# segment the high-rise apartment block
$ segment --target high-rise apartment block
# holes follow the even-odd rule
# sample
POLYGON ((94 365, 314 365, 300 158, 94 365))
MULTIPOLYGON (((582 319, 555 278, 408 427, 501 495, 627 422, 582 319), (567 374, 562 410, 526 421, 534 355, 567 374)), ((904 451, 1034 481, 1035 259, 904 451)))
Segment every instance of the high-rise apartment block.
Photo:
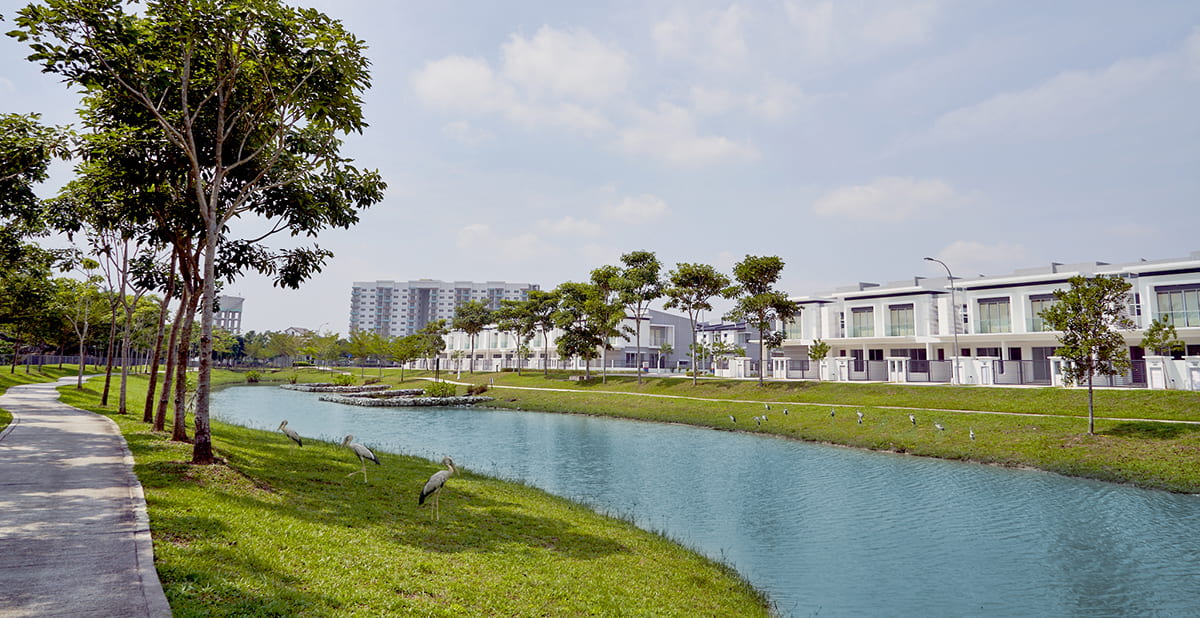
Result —
POLYGON ((385 336, 404 336, 415 333, 429 322, 440 319, 452 320, 457 306, 468 301, 485 300, 492 309, 498 309, 502 300, 527 300, 530 291, 540 289, 537 285, 526 283, 511 283, 499 281, 479 282, 456 281, 451 282, 424 279, 411 281, 391 281, 353 282, 349 325, 350 331, 361 330, 373 331, 385 336))
POLYGON ((220 295, 217 302, 218 310, 213 313, 214 326, 225 330, 235 335, 241 334, 242 319, 242 315, 245 298, 232 296, 220 295))

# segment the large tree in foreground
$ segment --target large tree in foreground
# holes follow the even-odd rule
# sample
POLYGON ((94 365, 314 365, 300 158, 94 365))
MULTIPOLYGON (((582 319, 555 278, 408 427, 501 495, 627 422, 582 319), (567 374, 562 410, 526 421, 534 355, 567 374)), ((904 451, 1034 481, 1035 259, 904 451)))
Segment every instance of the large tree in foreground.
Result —
MULTIPOLYGON (((154 127, 185 161, 187 201, 203 223, 197 246, 201 251, 200 363, 196 392, 194 463, 213 463, 208 401, 213 343, 213 305, 216 289, 218 248, 232 220, 246 215, 267 218, 273 230, 314 236, 327 227, 348 227, 357 222, 357 211, 380 200, 384 185, 376 173, 359 171, 340 155, 340 135, 364 129, 361 94, 370 84, 364 45, 339 23, 316 10, 288 8, 275 0, 151 0, 137 5, 137 13, 125 12, 123 0, 50 0, 21 9, 14 36, 31 44, 31 59, 75 86, 88 90, 92 106, 107 105, 109 114, 154 127)), ((312 260, 289 264, 276 281, 294 284, 314 271, 328 254, 317 249, 312 260)))
POLYGON ((1100 276, 1093 278, 1077 275, 1069 279, 1070 289, 1054 291, 1056 302, 1041 313, 1041 317, 1055 330, 1060 331, 1057 355, 1069 361, 1063 371, 1068 382, 1076 384, 1086 382, 1088 389, 1089 434, 1094 433, 1093 381, 1096 374, 1113 376, 1128 371, 1130 364, 1127 345, 1120 329, 1132 329, 1134 324, 1127 314, 1128 294, 1131 287, 1130 283, 1118 277, 1100 276))
POLYGON ((736 298, 736 305, 724 318, 736 321, 745 321, 759 332, 760 362, 758 381, 762 385, 769 357, 765 354, 767 349, 778 347, 782 340, 782 333, 770 332, 773 322, 785 323, 800 314, 800 305, 788 299, 786 293, 772 288, 779 278, 784 266, 783 260, 776 256, 747 256, 740 262, 734 265, 733 274, 738 284, 730 291, 730 295, 736 298))

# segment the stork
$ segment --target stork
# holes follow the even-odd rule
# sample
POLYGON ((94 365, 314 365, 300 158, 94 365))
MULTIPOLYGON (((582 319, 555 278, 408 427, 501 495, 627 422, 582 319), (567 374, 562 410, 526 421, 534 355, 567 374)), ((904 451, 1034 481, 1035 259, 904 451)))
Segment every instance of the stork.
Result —
POLYGON ((348 434, 342 442, 342 446, 350 448, 358 457, 362 466, 362 470, 353 472, 347 475, 347 478, 360 473, 363 475, 364 483, 367 482, 367 478, 365 464, 365 460, 370 460, 380 466, 380 462, 376 455, 368 448, 361 444, 352 442, 354 435, 348 434))
POLYGON ((857 423, 862 426, 864 416, 860 409, 859 411, 856 412, 857 416, 857 423))
POLYGON ((287 427, 288 423, 288 420, 283 420, 277 429, 285 434, 288 438, 294 442, 299 446, 303 447, 302 439, 300 435, 294 430, 287 427))
POLYGON ((970 429, 969 430, 969 436, 971 440, 975 440, 976 439, 976 435, 972 428, 970 429))
POLYGON ((916 426, 916 420, 914 415, 909 413, 908 417, 910 421, 910 423, 914 426, 916 426))
POLYGON ((940 431, 944 431, 945 427, 939 423, 934 423, 935 428, 940 431))
POLYGON ((441 462, 449 469, 438 471, 432 475, 422 489, 418 501, 418 505, 422 505, 428 496, 432 495, 435 507, 435 518, 440 520, 439 499, 440 491, 444 486, 448 478, 454 474, 456 470, 454 463, 450 457, 446 455, 441 462))

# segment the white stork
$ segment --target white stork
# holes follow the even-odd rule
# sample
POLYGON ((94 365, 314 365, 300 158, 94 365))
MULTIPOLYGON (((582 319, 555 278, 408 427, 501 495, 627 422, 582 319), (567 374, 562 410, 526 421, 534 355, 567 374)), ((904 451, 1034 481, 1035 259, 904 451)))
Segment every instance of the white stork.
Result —
POLYGON ((352 442, 354 435, 348 434, 342 442, 342 446, 350 448, 358 457, 362 466, 362 470, 349 473, 347 477, 362 473, 365 482, 367 482, 367 478, 365 466, 365 461, 370 460, 380 466, 380 462, 376 455, 368 448, 361 444, 352 442))
POLYGON ((294 430, 287 427, 288 423, 288 420, 283 420, 277 429, 285 434, 288 438, 294 442, 299 446, 303 447, 302 439, 300 435, 294 430))
POLYGON ((442 462, 449 469, 438 471, 432 475, 422 489, 418 501, 418 505, 422 505, 427 497, 433 496, 435 508, 435 518, 440 519, 439 500, 440 491, 444 486, 448 478, 454 474, 456 470, 453 460, 448 456, 443 458, 442 462))

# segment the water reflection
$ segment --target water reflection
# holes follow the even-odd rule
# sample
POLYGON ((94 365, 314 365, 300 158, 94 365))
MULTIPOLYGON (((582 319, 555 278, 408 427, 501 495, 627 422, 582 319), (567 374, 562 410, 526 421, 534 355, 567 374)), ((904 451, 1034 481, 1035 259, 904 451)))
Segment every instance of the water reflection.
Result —
POLYGON ((262 387, 237 387, 214 393, 213 408, 222 420, 271 430, 284 418, 303 435, 335 439, 352 432, 370 447, 438 460, 447 453, 472 471, 524 482, 634 520, 639 526, 664 533, 712 557, 727 561, 773 598, 783 612, 796 615, 1200 615, 1200 499, 1026 471, 861 451, 689 427, 576 416, 484 410, 359 408, 318 401, 315 395, 262 387))

